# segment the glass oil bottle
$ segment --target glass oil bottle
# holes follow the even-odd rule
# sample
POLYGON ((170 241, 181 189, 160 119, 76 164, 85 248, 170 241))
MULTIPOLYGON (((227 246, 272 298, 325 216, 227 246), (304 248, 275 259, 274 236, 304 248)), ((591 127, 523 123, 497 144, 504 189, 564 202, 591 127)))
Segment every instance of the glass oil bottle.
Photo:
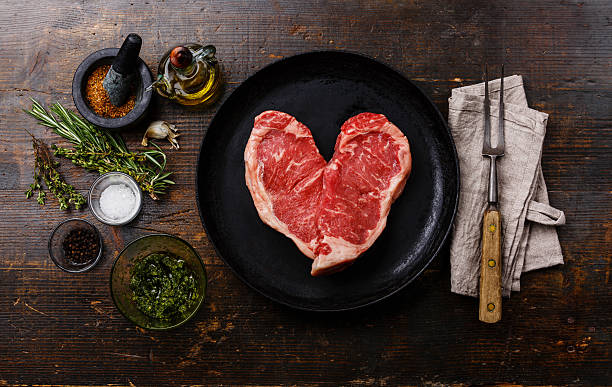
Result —
POLYGON ((222 90, 222 80, 218 61, 215 56, 216 50, 212 45, 203 46, 195 43, 191 43, 176 47, 166 53, 162 58, 158 67, 158 78, 149 88, 153 89, 160 95, 187 106, 204 107, 212 104, 220 97, 222 90))

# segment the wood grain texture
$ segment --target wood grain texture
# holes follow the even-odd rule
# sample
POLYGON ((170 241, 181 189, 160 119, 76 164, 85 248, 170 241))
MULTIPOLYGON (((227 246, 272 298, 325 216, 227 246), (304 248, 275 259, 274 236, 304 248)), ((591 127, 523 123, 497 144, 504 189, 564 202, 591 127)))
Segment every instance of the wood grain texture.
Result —
POLYGON ((493 209, 487 209, 483 215, 480 272, 479 295, 479 320, 488 323, 497 323, 502 317, 502 306, 501 273, 502 264, 501 255, 501 237, 502 233, 500 212, 493 209))
MULTIPOLYGON (((608 0, 426 1, 327 0, 125 1, 42 0, 26 2, 0 1, 0 104, 0 384, 117 384, 122 385, 237 384, 357 385, 526 383, 530 384, 612 385, 612 200, 612 108, 612 5, 608 0), (564 210, 569 223, 558 230, 565 258, 564 266, 524 274, 520 292, 504 302, 504 319, 496 325, 480 324, 475 314, 478 300, 450 294, 448 252, 442 253, 417 281, 393 298, 364 310, 338 314, 307 314, 274 304, 241 283, 216 255, 200 223, 195 200, 195 165, 201 140, 218 105, 201 112, 188 111, 168 101, 156 98, 150 119, 163 119, 178 125, 181 151, 169 151, 168 169, 175 171, 176 186, 160 203, 145 199, 142 213, 130 226, 118 228, 101 225, 87 212, 60 212, 52 199, 44 208, 23 196, 32 175, 32 152, 25 128, 49 143, 64 143, 20 112, 29 105, 28 97, 73 106, 70 93, 73 71, 88 54, 103 47, 118 46, 130 31, 143 36, 141 56, 155 72, 157 59, 174 44, 191 41, 215 44, 227 83, 224 98, 252 73, 279 58, 313 50, 338 49, 363 53, 385 62, 417 82, 447 116, 450 89, 480 81, 482 63, 499 64, 504 56, 507 74, 523 74, 530 106, 550 114, 542 162, 552 205, 564 210), (210 279, 206 304, 195 319, 178 330, 163 333, 140 331, 122 317, 109 299, 108 278, 114 256, 131 240, 155 231, 173 233, 189 241, 204 258, 210 279), (57 269, 47 256, 46 240, 54 225, 72 215, 94 221, 104 236, 105 255, 100 264, 88 274, 70 275, 57 269)), ((61 171, 83 194, 96 177, 62 161, 61 171)), ((139 148, 143 127, 124 135, 130 147, 139 148)))

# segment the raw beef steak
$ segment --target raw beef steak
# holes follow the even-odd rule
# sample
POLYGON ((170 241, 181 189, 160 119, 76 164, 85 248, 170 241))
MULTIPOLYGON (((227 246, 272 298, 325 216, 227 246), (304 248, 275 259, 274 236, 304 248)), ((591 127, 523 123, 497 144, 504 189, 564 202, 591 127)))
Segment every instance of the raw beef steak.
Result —
POLYGON ((290 115, 275 111, 267 111, 256 117, 255 124, 245 150, 245 170, 246 182, 260 217, 268 225, 292 239, 300 250, 310 258, 315 258, 314 252, 318 236, 316 225, 317 207, 322 189, 322 178, 326 162, 320 154, 315 144, 309 129, 290 115))
POLYGON ((336 143, 334 155, 328 164, 320 155, 308 128, 286 113, 275 111, 266 111, 255 118, 255 124, 245 150, 245 174, 246 182, 260 217, 265 223, 292 239, 299 249, 307 256, 314 259, 311 274, 316 276, 336 272, 346 267, 371 246, 383 230, 392 203, 401 193, 411 169, 411 157, 408 141, 401 131, 381 114, 363 113, 351 118, 344 123, 336 143))

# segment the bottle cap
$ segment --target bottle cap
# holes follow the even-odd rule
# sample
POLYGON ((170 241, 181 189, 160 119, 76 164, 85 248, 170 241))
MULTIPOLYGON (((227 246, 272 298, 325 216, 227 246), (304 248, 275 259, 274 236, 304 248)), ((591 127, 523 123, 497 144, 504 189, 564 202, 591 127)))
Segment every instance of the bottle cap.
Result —
POLYGON ((171 51, 170 55, 170 59, 171 63, 174 67, 179 69, 183 69, 190 65, 193 60, 193 56, 191 52, 187 47, 181 46, 177 46, 171 51))

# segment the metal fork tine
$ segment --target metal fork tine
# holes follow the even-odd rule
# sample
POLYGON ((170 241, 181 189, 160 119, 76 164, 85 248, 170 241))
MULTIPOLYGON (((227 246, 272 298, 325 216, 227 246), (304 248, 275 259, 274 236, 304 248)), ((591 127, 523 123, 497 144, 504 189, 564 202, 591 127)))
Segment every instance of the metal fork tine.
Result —
POLYGON ((500 88, 499 111, 498 135, 496 148, 503 153, 505 148, 504 131, 504 121, 505 117, 504 112, 504 99, 503 101, 504 93, 504 66, 502 62, 501 69, 501 84, 500 88))
POLYGON ((488 82, 487 65, 485 62, 484 75, 485 90, 484 101, 484 137, 483 152, 487 152, 491 147, 490 119, 490 103, 489 99, 488 82))

